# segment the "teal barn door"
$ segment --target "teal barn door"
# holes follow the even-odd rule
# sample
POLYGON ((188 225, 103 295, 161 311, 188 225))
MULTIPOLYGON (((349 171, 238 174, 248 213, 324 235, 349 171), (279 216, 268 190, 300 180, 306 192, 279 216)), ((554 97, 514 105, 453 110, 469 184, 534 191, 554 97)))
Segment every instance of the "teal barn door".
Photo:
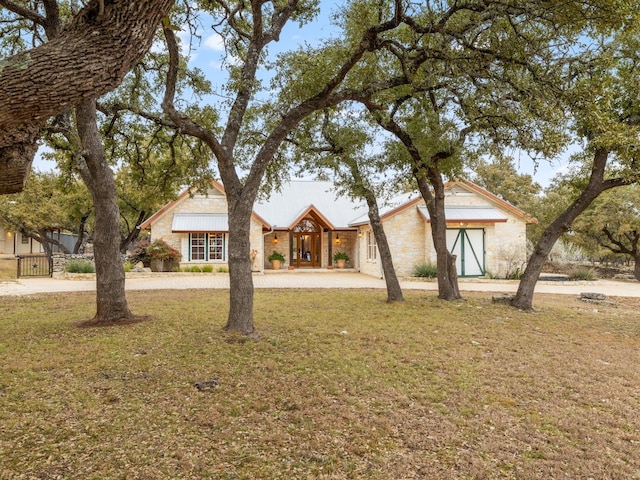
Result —
POLYGON ((484 276, 485 272, 485 260, 484 229, 447 229, 447 248, 452 254, 457 256, 456 263, 457 275, 463 277, 484 276))

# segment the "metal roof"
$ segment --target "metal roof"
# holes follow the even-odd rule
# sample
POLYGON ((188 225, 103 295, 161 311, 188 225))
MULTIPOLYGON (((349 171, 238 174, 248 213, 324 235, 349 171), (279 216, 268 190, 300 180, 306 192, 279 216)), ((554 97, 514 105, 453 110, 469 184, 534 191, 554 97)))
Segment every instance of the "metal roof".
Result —
POLYGON ((172 232, 228 232, 228 214, 190 213, 177 213, 173 215, 172 232))
MULTIPOLYGON (((502 222, 507 221, 508 217, 495 208, 488 206, 445 206, 445 217, 447 221, 462 222, 479 222, 483 221, 490 222, 502 222)), ((417 208, 427 221, 430 217, 427 208, 423 205, 417 208)))
POLYGON ((324 181, 309 181, 301 180, 287 182, 282 187, 281 191, 273 191, 268 198, 257 200, 254 206, 254 211, 261 217, 265 219, 276 229, 285 229, 290 227, 303 212, 311 207, 330 222, 336 229, 349 228, 349 224, 352 219, 361 215, 367 211, 364 201, 355 201, 337 193, 332 182, 324 181))

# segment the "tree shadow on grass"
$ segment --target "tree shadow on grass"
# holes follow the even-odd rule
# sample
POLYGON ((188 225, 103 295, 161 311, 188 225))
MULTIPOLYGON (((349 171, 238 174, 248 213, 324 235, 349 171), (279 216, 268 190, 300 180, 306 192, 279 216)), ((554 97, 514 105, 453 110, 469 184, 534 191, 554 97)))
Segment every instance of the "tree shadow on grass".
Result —
POLYGON ((104 322, 95 320, 95 318, 90 319, 81 321, 76 324, 79 328, 109 327, 116 327, 123 326, 140 323, 153 320, 155 318, 150 315, 136 315, 127 318, 123 318, 108 322, 104 322))

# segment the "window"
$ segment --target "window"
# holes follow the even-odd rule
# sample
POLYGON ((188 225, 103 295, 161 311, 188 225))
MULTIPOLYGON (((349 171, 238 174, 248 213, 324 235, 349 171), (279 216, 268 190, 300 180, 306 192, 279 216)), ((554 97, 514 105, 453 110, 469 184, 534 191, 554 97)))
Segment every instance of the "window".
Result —
POLYGON ((372 261, 377 260, 377 246, 375 238, 373 231, 367 231, 367 260, 372 261))
POLYGON ((29 237, 23 234, 22 235, 21 240, 21 244, 29 244, 29 237))
POLYGON ((226 245, 225 241, 226 237, 224 233, 190 233, 189 240, 190 253, 189 260, 192 261, 209 261, 211 260, 226 261, 226 253, 225 249, 226 245))
POLYGON ((224 234, 219 233, 217 234, 209 234, 209 260, 224 260, 224 234))
POLYGON ((190 260, 205 260, 205 250, 206 234, 202 233, 191 233, 190 250, 190 260))

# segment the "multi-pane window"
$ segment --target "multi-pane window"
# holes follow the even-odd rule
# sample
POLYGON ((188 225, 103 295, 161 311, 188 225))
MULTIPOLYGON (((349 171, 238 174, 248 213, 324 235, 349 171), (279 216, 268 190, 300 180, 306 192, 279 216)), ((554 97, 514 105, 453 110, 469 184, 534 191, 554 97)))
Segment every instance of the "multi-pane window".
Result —
POLYGON ((205 256, 206 234, 204 233, 191 233, 191 260, 206 260, 205 256))
POLYGON ((209 234, 209 260, 224 260, 224 234, 220 233, 215 234, 209 234))
POLYGON ((221 233, 190 233, 190 261, 210 261, 214 260, 225 261, 226 259, 225 248, 225 234, 221 233))
POLYGON ((371 261, 375 261, 377 258, 377 246, 375 238, 373 231, 367 231, 367 260, 371 261))

